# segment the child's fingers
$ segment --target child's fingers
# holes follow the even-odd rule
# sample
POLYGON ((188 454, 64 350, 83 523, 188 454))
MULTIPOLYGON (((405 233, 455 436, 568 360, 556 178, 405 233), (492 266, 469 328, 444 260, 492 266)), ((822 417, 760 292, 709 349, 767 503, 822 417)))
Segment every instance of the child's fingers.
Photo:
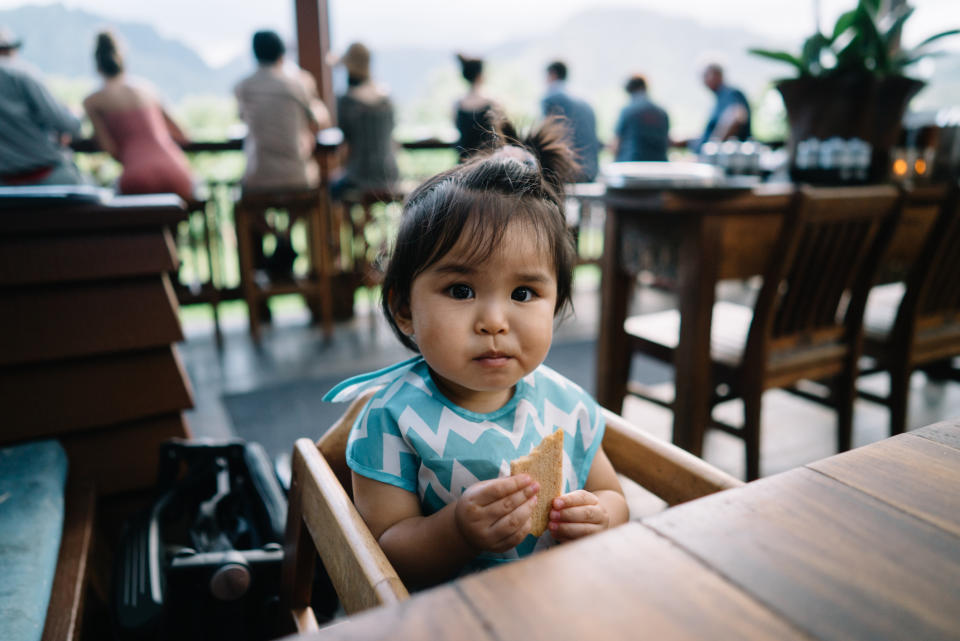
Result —
POLYGON ((531 528, 531 516, 538 497, 532 496, 526 502, 510 513, 504 516, 494 523, 491 529, 491 536, 499 541, 494 545, 494 551, 502 551, 516 546, 527 536, 531 528))
POLYGON ((551 521, 570 523, 582 523, 603 524, 606 515, 604 510, 598 505, 586 505, 582 506, 566 508, 562 510, 551 510, 549 517, 551 521))
POLYGON ((491 529, 500 536, 505 536, 521 528, 528 523, 538 497, 535 495, 528 498, 508 512, 503 513, 500 517, 494 520, 491 529))
POLYGON ((581 538, 600 531, 599 525, 592 523, 569 523, 563 522, 559 523, 551 521, 549 528, 551 534, 554 539, 558 541, 567 541, 581 538))
MULTIPOLYGON (((520 493, 532 484, 534 480, 528 475, 522 474, 514 476, 493 479, 476 484, 470 488, 471 498, 476 504, 484 507, 489 506, 513 494, 520 493)), ((516 505, 524 502, 520 500, 516 505)))
POLYGON ((488 505, 484 509, 490 514, 496 517, 501 517, 510 514, 526 503, 529 499, 534 498, 538 495, 539 485, 535 482, 529 484, 510 494, 488 505))
POLYGON ((588 505, 599 505, 599 500, 596 495, 585 490, 576 490, 576 491, 563 495, 554 499, 552 508, 556 510, 561 510, 572 507, 588 505))

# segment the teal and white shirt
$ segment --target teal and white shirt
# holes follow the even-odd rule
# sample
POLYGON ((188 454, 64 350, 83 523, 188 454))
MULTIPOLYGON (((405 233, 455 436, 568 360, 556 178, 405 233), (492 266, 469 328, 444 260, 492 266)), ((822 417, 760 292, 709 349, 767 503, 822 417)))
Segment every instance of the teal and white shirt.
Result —
MULTIPOLYGON (((604 424, 598 405, 582 388, 543 364, 517 383, 515 393, 506 405, 492 413, 475 413, 455 405, 439 391, 423 358, 418 356, 387 368, 348 379, 330 390, 323 400, 336 402, 352 400, 371 387, 382 385, 354 424, 347 445, 347 463, 357 474, 416 493, 426 516, 457 500, 472 483, 510 475, 510 461, 530 453, 546 436, 561 428, 565 431, 563 463, 564 493, 583 488, 603 436, 604 424)), ((473 567, 482 567, 517 558, 554 543, 548 531, 538 538, 530 535, 515 549, 502 554, 484 553, 473 567)))

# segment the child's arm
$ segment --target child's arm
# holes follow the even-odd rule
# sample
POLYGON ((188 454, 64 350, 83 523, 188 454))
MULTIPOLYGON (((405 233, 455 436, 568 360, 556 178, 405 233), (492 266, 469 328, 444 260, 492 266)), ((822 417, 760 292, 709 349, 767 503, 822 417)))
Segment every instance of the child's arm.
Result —
POLYGON ((433 585, 456 575, 462 567, 483 550, 502 552, 517 546, 531 530, 530 518, 539 486, 526 474, 480 482, 468 488, 458 500, 429 516, 423 516, 417 495, 401 488, 370 479, 353 473, 354 501, 359 512, 405 584, 414 587, 433 585))
POLYGON ((549 529, 554 539, 558 541, 571 540, 584 537, 624 523, 628 520, 629 514, 625 498, 614 468, 601 447, 596 454, 583 490, 578 490, 561 496, 554 499, 550 517, 549 529))

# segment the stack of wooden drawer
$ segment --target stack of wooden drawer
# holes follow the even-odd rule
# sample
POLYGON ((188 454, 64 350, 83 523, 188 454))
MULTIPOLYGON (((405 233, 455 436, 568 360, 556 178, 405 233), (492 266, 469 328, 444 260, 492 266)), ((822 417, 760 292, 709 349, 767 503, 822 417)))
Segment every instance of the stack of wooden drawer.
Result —
POLYGON ((149 487, 155 484, 158 444, 169 437, 190 437, 182 411, 193 406, 192 392, 174 343, 183 339, 170 274, 178 268, 171 227, 187 217, 181 201, 174 196, 115 197, 108 200, 86 197, 17 198, 9 193, 0 194, 0 425, 0 444, 56 436, 67 450, 71 477, 91 481, 101 495, 149 487))

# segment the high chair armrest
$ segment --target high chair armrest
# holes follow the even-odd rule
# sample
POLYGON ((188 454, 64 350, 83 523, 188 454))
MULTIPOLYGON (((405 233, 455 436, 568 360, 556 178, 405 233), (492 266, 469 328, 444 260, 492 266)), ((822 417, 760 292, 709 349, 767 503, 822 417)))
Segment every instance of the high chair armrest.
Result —
POLYGON ((309 589, 315 556, 319 556, 335 588, 344 609, 348 614, 375 606, 401 601, 409 596, 396 572, 363 521, 340 482, 315 444, 304 437, 296 442, 293 453, 291 485, 282 583, 285 600, 294 611, 309 606, 309 589))
POLYGON ((606 423, 603 448, 615 469, 665 501, 671 506, 724 490, 741 486, 743 482, 674 445, 654 438, 620 416, 606 409, 601 410, 606 423))

